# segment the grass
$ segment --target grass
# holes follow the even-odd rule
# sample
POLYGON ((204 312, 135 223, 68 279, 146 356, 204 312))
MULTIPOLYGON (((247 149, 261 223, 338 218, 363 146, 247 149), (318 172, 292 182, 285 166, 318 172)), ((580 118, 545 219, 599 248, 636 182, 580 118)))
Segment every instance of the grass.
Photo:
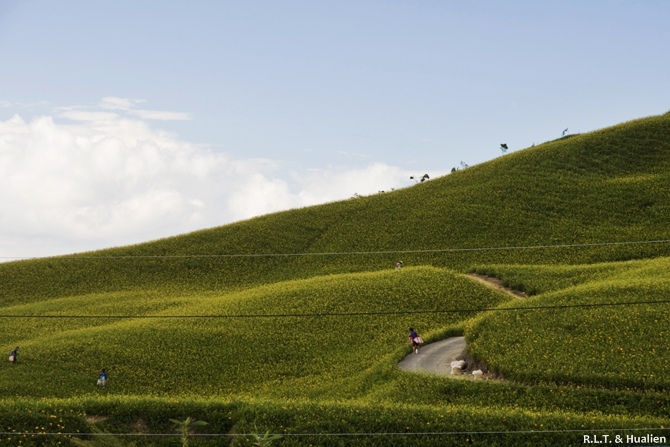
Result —
POLYGON ((65 306, 60 300, 9 307, 4 312, 16 315, 68 315, 64 318, 13 318, 2 329, 3 336, 22 332, 20 362, 10 376, 0 378, 0 387, 21 395, 37 397, 71 397, 99 392, 93 385, 101 368, 107 368, 112 376, 110 383, 116 383, 109 393, 177 395, 230 395, 264 389, 275 395, 318 392, 342 377, 360 377, 381 364, 389 366, 404 353, 407 328, 412 325, 420 327, 427 340, 435 332, 464 321, 461 314, 430 313, 407 316, 404 311, 494 306, 508 299, 447 270, 430 267, 415 267, 394 271, 335 275, 263 286, 230 294, 191 295, 169 300, 159 295, 116 294, 73 297, 65 306), (99 318, 106 315, 133 315, 139 318, 99 318), (38 385, 33 383, 35 375, 41 379, 38 385), (400 314, 386 314, 390 308, 400 314))
MULTIPOLYGON (((67 445, 69 439, 26 434, 38 431, 85 432, 94 424, 111 432, 168 432, 170 419, 192 417, 209 422, 212 432, 234 434, 224 442, 242 446, 253 428, 282 434, 315 433, 310 437, 283 436, 278 445, 339 445, 341 441, 362 445, 388 445, 388 437, 352 435, 363 432, 460 432, 456 435, 414 435, 393 437, 393 445, 578 445, 585 430, 667 426, 670 351, 668 306, 647 304, 571 309, 480 312, 483 308, 549 306, 661 300, 668 296, 669 243, 631 244, 627 242, 670 240, 670 113, 550 142, 402 190, 268 215, 221 227, 132 246, 0 265, 0 337, 9 349, 21 345, 19 364, 0 367, 0 420, 6 445, 67 445), (414 325, 428 342, 464 331, 471 354, 505 377, 505 381, 480 383, 400 372, 394 365, 408 352, 407 327, 414 325), (534 296, 521 302, 462 276, 468 270, 490 274, 534 296), (107 389, 98 389, 94 383, 101 367, 111 373, 107 389), (352 433, 346 439, 318 433, 352 433), (398 271, 392 265, 401 258, 406 267, 398 271)), ((138 445, 168 445, 171 441, 139 437, 138 445)), ((220 445, 221 438, 192 440, 197 445, 220 445)))
POLYGON ((667 298, 670 291, 670 282, 665 274, 670 266, 670 258, 661 258, 656 260, 582 266, 534 267, 523 266, 511 267, 501 270, 514 283, 526 281, 527 287, 546 291, 531 299, 513 304, 518 308, 542 306, 554 307, 546 310, 529 310, 525 312, 495 312, 472 321, 466 332, 471 353, 487 360, 491 366, 504 375, 516 380, 534 383, 548 382, 606 387, 670 390, 670 377, 667 373, 670 366, 670 333, 667 329, 670 323, 670 303, 667 298), (596 305, 600 303, 606 306, 561 308, 567 306, 596 305), (617 303, 632 303, 622 306, 608 306, 617 303), (534 269, 539 274, 529 275, 534 269))
MULTIPOLYGON (((579 445, 583 440, 583 434, 599 429, 628 433, 636 427, 657 427, 665 422, 663 418, 647 417, 630 417, 593 413, 580 415, 561 410, 538 411, 517 407, 502 408, 444 404, 437 406, 377 402, 373 404, 366 402, 239 400, 232 402, 202 399, 168 399, 145 397, 118 397, 106 399, 76 399, 5 403, 0 410, 10 418, 14 415, 31 414, 27 424, 22 420, 13 421, 9 432, 14 433, 8 441, 22 441, 20 445, 42 445, 46 442, 66 442, 69 435, 57 436, 24 435, 27 428, 32 433, 47 432, 49 425, 71 433, 91 431, 84 419, 95 419, 97 426, 114 433, 131 433, 139 427, 153 427, 153 431, 144 431, 142 435, 130 437, 141 445, 174 445, 177 435, 169 420, 176 413, 180 418, 191 417, 207 421, 209 425, 199 433, 224 435, 210 438, 197 438, 196 445, 248 445, 252 433, 265 429, 283 436, 280 444, 292 446, 313 445, 333 446, 344 445, 454 446, 466 444, 538 446, 579 445), (151 436, 156 433, 174 436, 151 436), (483 434, 482 426, 488 428, 483 434)), ((663 434, 663 430, 650 428, 647 432, 663 434)))

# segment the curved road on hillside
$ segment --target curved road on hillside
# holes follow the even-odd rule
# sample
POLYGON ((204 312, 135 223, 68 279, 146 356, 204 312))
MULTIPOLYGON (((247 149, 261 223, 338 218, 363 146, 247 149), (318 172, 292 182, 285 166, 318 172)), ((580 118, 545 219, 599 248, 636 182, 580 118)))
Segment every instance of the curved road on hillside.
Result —
MULTIPOLYGON (((434 343, 428 344, 421 348, 419 354, 412 353, 399 363, 398 366, 402 370, 443 375, 451 374, 451 362, 457 359, 463 355, 466 348, 465 338, 461 337, 453 337, 434 343)), ((526 298, 526 293, 504 286, 502 280, 490 276, 471 273, 464 276, 471 280, 478 282, 499 291, 507 293, 518 299, 526 298)))
POLYGON ((412 353, 399 363, 398 367, 403 370, 444 375, 451 374, 451 362, 455 360, 462 355, 466 347, 465 338, 461 337, 453 337, 423 346, 417 354, 412 353))

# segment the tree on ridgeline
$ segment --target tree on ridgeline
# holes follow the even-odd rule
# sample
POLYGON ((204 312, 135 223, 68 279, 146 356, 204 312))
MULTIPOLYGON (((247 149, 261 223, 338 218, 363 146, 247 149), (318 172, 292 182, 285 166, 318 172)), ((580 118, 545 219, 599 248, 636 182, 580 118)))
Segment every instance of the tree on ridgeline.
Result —
POLYGON ((424 174, 423 176, 418 179, 417 180, 414 176, 410 176, 410 180, 411 179, 415 180, 416 183, 423 182, 426 180, 430 179, 429 175, 428 174, 424 174))

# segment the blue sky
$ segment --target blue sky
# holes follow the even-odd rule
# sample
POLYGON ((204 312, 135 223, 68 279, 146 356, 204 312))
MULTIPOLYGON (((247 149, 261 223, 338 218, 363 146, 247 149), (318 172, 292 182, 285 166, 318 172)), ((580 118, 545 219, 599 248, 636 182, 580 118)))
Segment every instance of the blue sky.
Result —
POLYGON ((314 1, 141 1, 3 0, 0 4, 0 175, 0 257, 43 256, 134 243, 222 224, 260 214, 412 185, 409 175, 444 175, 462 162, 472 165, 500 156, 500 142, 515 151, 570 133, 586 132, 640 117, 670 111, 670 57, 670 2, 664 1, 314 1))

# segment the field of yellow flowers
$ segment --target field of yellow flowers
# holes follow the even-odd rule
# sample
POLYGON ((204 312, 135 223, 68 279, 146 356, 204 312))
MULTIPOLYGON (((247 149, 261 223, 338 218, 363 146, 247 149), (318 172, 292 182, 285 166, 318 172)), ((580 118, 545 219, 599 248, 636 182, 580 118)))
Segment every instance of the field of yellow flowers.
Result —
POLYGON ((406 351, 407 327, 419 327, 426 339, 464 321, 473 313, 445 313, 452 309, 478 309, 497 305, 507 298, 445 269, 430 267, 410 267, 395 271, 335 275, 268 285, 228 294, 214 293, 168 297, 163 293, 135 293, 95 294, 6 307, 3 314, 17 318, 6 318, 0 334, 5 340, 20 333, 15 342, 21 346, 20 362, 1 379, 2 386, 18 395, 38 397, 71 397, 99 392, 94 385, 99 370, 106 367, 110 374, 110 393, 168 395, 233 395, 268 388, 273 394, 297 396, 329 387, 340 378, 360 378, 383 363, 391 365, 406 351))
POLYGON ((177 440, 153 435, 171 433, 170 419, 192 416, 209 422, 208 436, 191 440, 196 445, 249 445, 254 429, 282 434, 279 445, 582 445, 586 434, 630 434, 635 427, 663 436, 669 423, 670 311, 668 304, 670 253, 670 113, 552 141, 401 190, 267 215, 224 226, 130 246, 64 256, 0 263, 0 339, 7 352, 19 344, 19 363, 0 366, 0 445, 66 445, 95 426, 111 432, 130 434, 137 445, 174 445, 177 440), (470 355, 497 373, 501 380, 479 382, 401 372, 395 364, 410 351, 405 338, 411 325, 428 341, 465 334, 470 355), (462 274, 470 271, 493 275, 531 296, 521 301, 472 281, 462 274), (106 389, 96 387, 97 372, 105 367, 110 376, 106 389), (406 267, 393 268, 400 259, 406 267))
POLYGON ((509 304, 519 310, 492 312, 470 322, 466 332, 471 353, 487 360, 491 366, 506 377, 530 383, 544 382, 627 389, 670 389, 670 300, 670 281, 666 273, 670 267, 669 257, 651 260, 581 266, 535 267, 525 266, 489 267, 488 272, 496 271, 510 283, 523 285, 539 292, 534 298, 509 304))

